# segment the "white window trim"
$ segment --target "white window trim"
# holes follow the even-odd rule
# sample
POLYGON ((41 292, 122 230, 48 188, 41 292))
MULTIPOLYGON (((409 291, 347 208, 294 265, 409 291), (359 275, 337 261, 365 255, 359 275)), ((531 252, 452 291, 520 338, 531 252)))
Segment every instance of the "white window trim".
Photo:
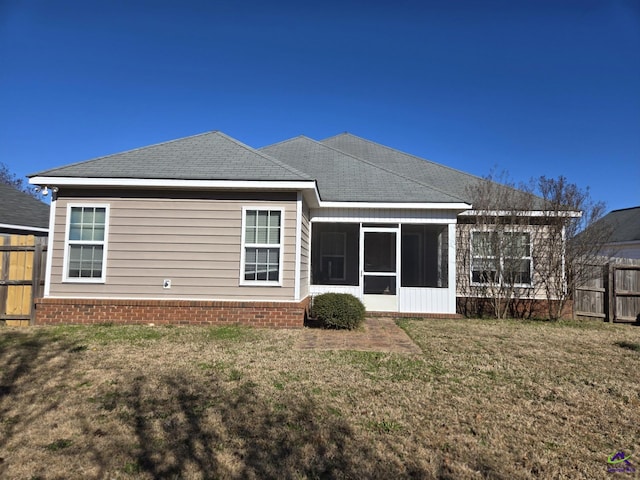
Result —
MULTIPOLYGON (((498 260, 500 264, 500 269, 498 282, 473 282, 473 275, 474 260, 473 247, 473 235, 476 233, 492 233, 492 230, 487 230, 475 229, 470 231, 469 249, 470 253, 470 268, 469 275, 470 285, 480 287, 494 287, 502 284, 502 273, 504 270, 504 257, 501 255, 485 256, 480 258, 490 260, 498 260)), ((530 263, 530 269, 531 283, 517 283, 513 284, 514 287, 523 288, 534 288, 533 250, 531 231, 507 230, 502 233, 520 233, 529 235, 529 256, 520 257, 520 259, 527 259, 530 263)), ((499 236, 500 233, 496 232, 499 236)))
MULTIPOLYGON (((532 236, 531 232, 527 231, 507 231, 506 233, 514 233, 525 234, 529 236, 529 255, 527 256, 518 257, 517 259, 521 260, 528 260, 529 262, 530 269, 529 273, 530 277, 530 283, 515 283, 513 286, 523 288, 533 288, 534 286, 533 246, 532 241, 532 236)), ((504 271, 504 258, 501 258, 501 270, 504 271)), ((513 259, 516 259, 514 256, 513 259)))
POLYGON ((246 206, 242 208, 241 241, 241 253, 239 286, 282 286, 283 282, 283 268, 284 260, 283 256, 284 248, 285 213, 283 207, 261 206, 246 206), (246 219, 248 211, 276 211, 280 212, 280 235, 279 244, 251 244, 251 248, 279 248, 279 264, 278 281, 260 280, 245 280, 246 240, 246 219))
MULTIPOLYGON (((68 203, 66 213, 66 221, 64 250, 63 265, 63 277, 62 281, 65 283, 106 283, 108 240, 109 236, 110 214, 110 205, 99 203, 68 203), (104 239, 102 242, 103 247, 102 274, 100 278, 88 278, 84 277, 80 278, 72 277, 68 277, 69 261, 69 249, 70 243, 69 239, 71 212, 71 208, 83 208, 81 207, 98 208, 105 208, 105 226, 104 239)), ((79 244, 96 245, 99 243, 94 241, 89 242, 77 241, 72 241, 73 244, 79 244)))

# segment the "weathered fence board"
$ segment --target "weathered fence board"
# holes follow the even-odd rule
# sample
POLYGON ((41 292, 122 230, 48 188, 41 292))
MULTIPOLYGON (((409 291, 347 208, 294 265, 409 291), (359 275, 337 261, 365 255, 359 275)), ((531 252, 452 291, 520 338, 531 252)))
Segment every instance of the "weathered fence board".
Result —
POLYGON ((617 259, 601 265, 584 265, 582 270, 586 272, 586 279, 580 286, 576 287, 574 294, 574 312, 576 316, 602 318, 610 322, 640 322, 640 262, 632 260, 623 260, 617 259))
POLYGON ((8 325, 25 326, 32 324, 34 316, 34 299, 42 295, 46 256, 46 238, 36 237, 32 235, 2 235, 0 237, 0 321, 8 325))

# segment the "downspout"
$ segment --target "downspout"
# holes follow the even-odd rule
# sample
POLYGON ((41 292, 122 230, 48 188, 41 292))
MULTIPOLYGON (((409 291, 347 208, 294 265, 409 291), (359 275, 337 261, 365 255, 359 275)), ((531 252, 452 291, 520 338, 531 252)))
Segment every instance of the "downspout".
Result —
POLYGON ((45 275, 44 297, 49 297, 50 295, 52 264, 55 229, 54 231, 56 213, 57 197, 57 193, 52 190, 52 197, 50 207, 49 229, 47 241, 47 249, 45 275))

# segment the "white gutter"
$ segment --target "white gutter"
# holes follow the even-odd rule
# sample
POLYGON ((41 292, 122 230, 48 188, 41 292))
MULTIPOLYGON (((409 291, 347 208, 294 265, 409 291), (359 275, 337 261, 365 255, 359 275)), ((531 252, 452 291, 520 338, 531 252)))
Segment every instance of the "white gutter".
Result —
POLYGON ((512 216, 512 215, 532 217, 559 217, 582 218, 582 211, 555 211, 533 210, 528 211, 522 210, 467 210, 459 215, 470 216, 480 216, 484 215, 497 216, 512 216))
POLYGON ((0 223, 0 228, 4 228, 18 230, 31 231, 47 233, 49 231, 47 228, 37 227, 32 227, 21 225, 6 224, 0 223))
POLYGON ((392 202, 349 202, 321 201, 315 181, 276 181, 242 180, 189 180, 167 179, 115 178, 54 177, 42 176, 35 176, 29 179, 30 184, 45 186, 51 188, 63 186, 89 187, 164 188, 193 188, 212 189, 216 188, 245 190, 258 189, 266 190, 313 191, 314 193, 311 204, 312 208, 354 208, 377 209, 383 208, 392 209, 430 209, 467 210, 471 208, 470 204, 462 202, 439 202, 435 203, 411 202, 396 203, 392 202))
POLYGON ((471 205, 464 203, 405 203, 383 202, 342 202, 320 201, 319 206, 323 208, 367 208, 378 209, 382 208, 403 209, 447 209, 466 210, 472 207, 471 205))
POLYGON ((299 190, 315 188, 315 181, 264 181, 242 180, 193 180, 159 179, 119 178, 95 178, 73 177, 56 177, 36 176, 29 179, 29 183, 44 186, 73 186, 88 187, 92 186, 109 187, 148 187, 171 188, 221 188, 254 189, 258 188, 267 189, 299 190))

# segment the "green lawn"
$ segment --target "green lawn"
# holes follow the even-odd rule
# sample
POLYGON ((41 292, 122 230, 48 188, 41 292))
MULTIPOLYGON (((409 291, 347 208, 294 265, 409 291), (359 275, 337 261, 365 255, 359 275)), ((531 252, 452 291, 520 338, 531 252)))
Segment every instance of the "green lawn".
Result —
MULTIPOLYGON (((607 458, 621 449, 640 472, 640 327, 597 323, 497 321, 491 320, 411 320, 399 322, 424 352, 417 356, 355 351, 311 351, 294 349, 301 331, 255 329, 235 327, 124 327, 120 326, 0 328, 0 478, 21 479, 154 478, 294 478, 452 478, 532 479, 537 478, 613 478, 607 458)), ((618 478, 634 478, 634 474, 616 474, 618 478)))

